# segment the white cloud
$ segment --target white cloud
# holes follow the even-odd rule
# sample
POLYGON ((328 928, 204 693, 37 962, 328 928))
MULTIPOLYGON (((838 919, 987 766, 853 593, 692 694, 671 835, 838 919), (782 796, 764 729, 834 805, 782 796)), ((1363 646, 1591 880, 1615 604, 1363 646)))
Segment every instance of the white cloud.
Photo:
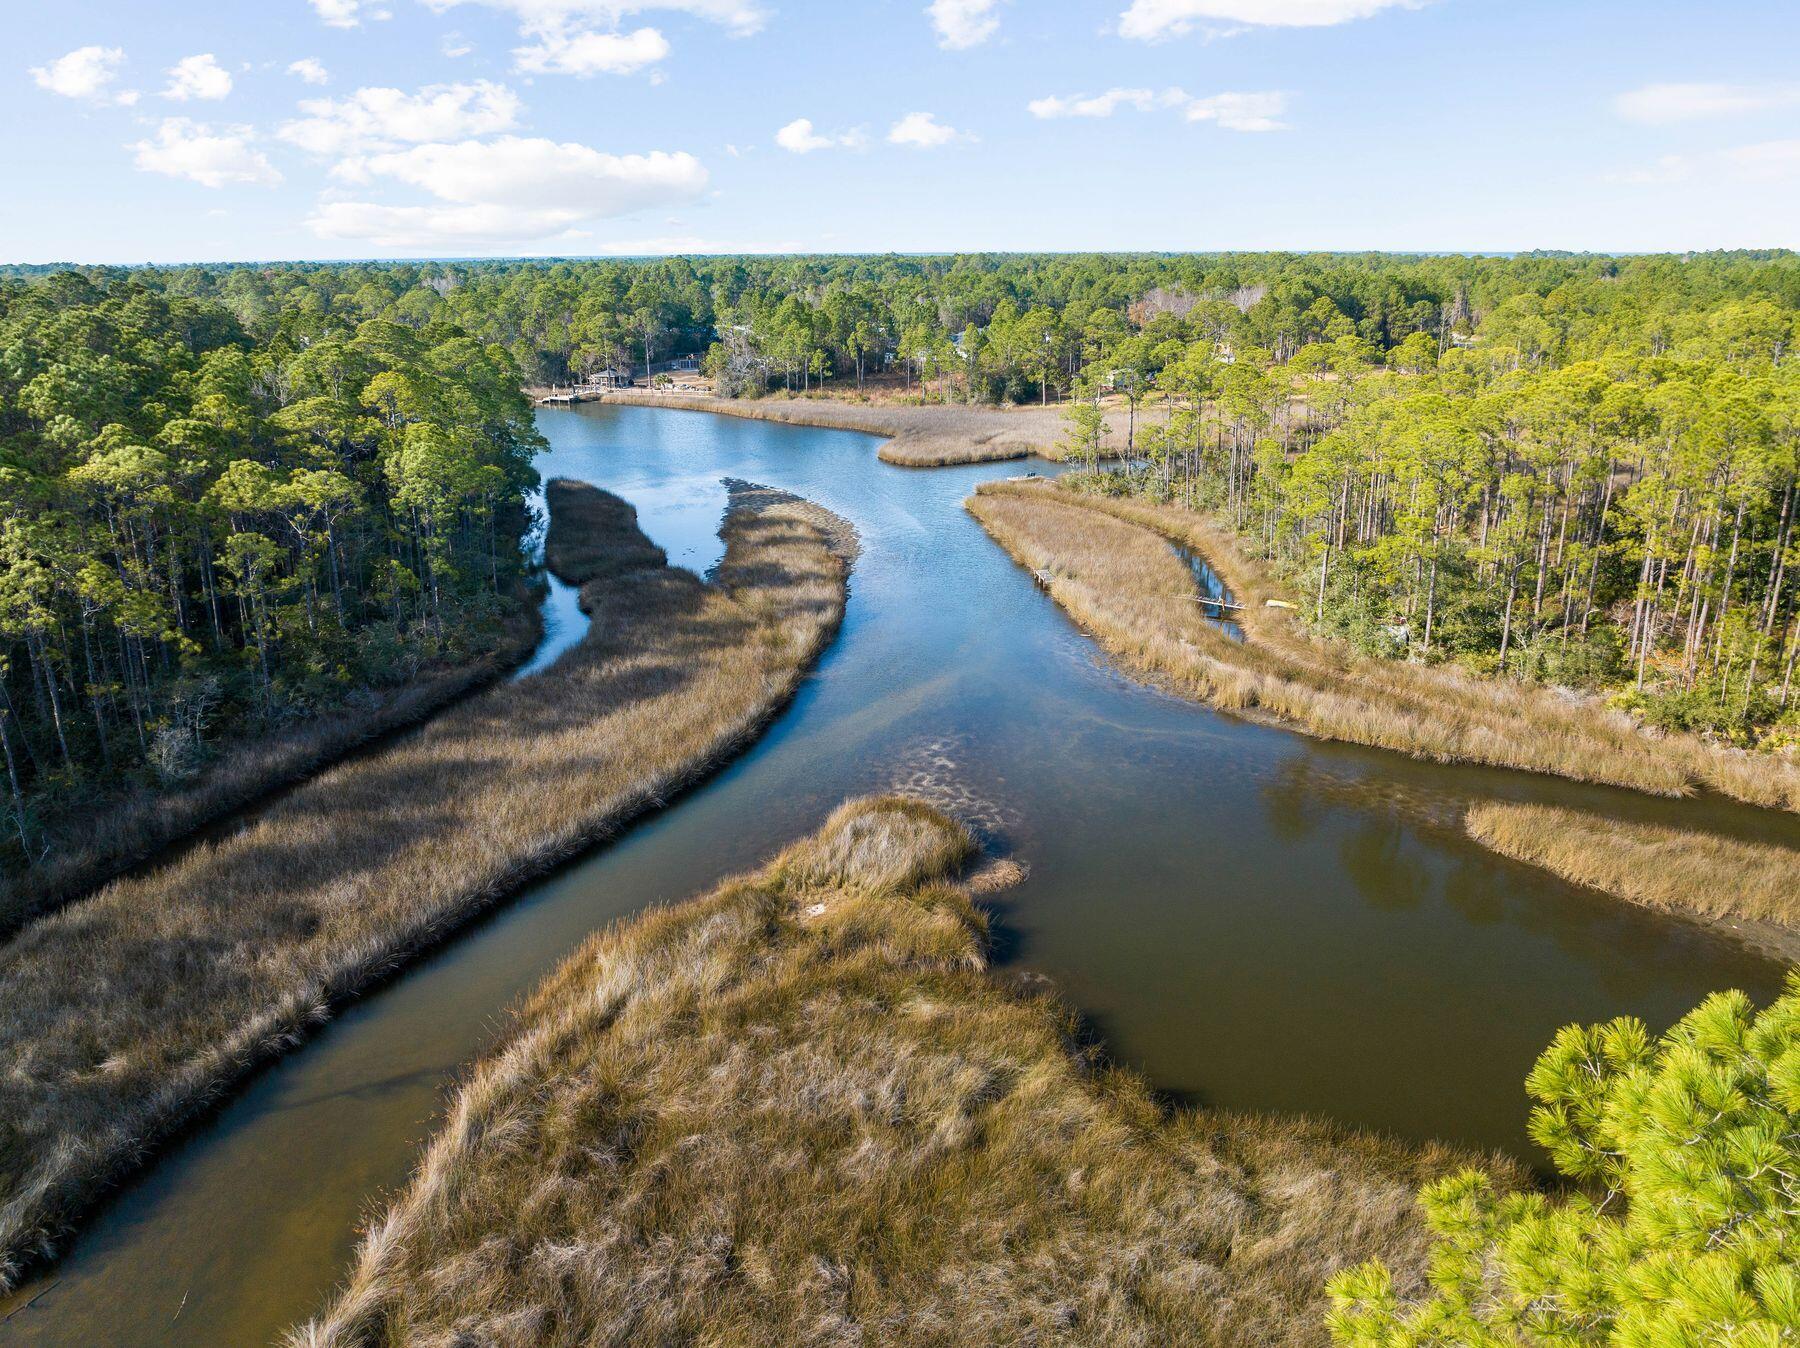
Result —
MULTIPOLYGON (((760 0, 422 0, 429 7, 441 13, 462 4, 477 4, 512 14, 527 45, 515 50, 518 68, 536 73, 629 73, 661 59, 669 51, 663 36, 653 28, 641 28, 627 35, 618 31, 623 20, 633 15, 660 12, 682 13, 721 25, 736 35, 746 36, 761 30, 770 15, 760 0)), ((318 3, 346 3, 354 0, 314 0, 318 3)))
POLYGON ((1785 139, 1743 146, 1725 152, 1725 162, 1730 169, 1739 175, 1757 181, 1783 181, 1800 177, 1800 139, 1785 139))
POLYGON ((216 128, 180 117, 163 119, 153 139, 140 140, 128 147, 135 152, 135 164, 139 169, 193 181, 209 188, 219 188, 229 184, 274 185, 282 181, 281 175, 253 143, 254 131, 246 126, 224 126, 216 128))
POLYGON ((1287 94, 1277 91, 1257 92, 1227 92, 1190 100, 1185 103, 1185 116, 1190 121, 1211 121, 1224 129, 1243 132, 1266 132, 1286 129, 1286 124, 1280 120, 1287 108, 1287 94))
POLYGON ((749 35, 761 30, 771 13, 759 0, 424 0, 432 8, 442 10, 462 3, 477 3, 516 14, 522 26, 532 28, 579 22, 615 25, 630 15, 657 12, 682 13, 721 25, 739 35, 749 35))
POLYGON ((887 139, 891 144, 924 148, 935 148, 960 140, 974 140, 973 136, 937 121, 934 114, 927 112, 915 112, 902 117, 890 130, 887 139))
POLYGON ((979 45, 996 32, 999 26, 997 11, 999 0, 932 0, 926 11, 937 34, 940 45, 950 49, 966 49, 979 45))
POLYGON ((310 0, 311 5, 321 20, 328 26, 348 28, 359 26, 361 19, 362 0, 310 0))
POLYGON ((329 156, 369 152, 430 141, 447 141, 514 129, 523 106, 518 97, 506 86, 488 81, 425 86, 412 95, 396 88, 364 87, 342 98, 306 100, 299 105, 305 116, 281 125, 278 137, 311 153, 329 156))
POLYGON ((1417 8, 1428 0, 1135 0, 1121 16, 1119 28, 1121 36, 1149 41, 1184 34, 1207 21, 1263 26, 1311 27, 1333 25, 1369 17, 1392 8, 1417 8))
POLYGON ((584 145, 533 138, 503 137, 496 140, 422 145, 357 161, 356 170, 362 181, 385 178, 417 188, 438 199, 438 205, 395 205, 350 201, 322 202, 308 224, 325 237, 362 240, 382 247, 412 247, 528 241, 565 236, 585 222, 693 202, 703 194, 709 176, 699 161, 687 153, 608 154, 584 145))
POLYGON ((1113 89, 1099 95, 1052 96, 1033 100, 1028 105, 1029 112, 1035 117, 1042 119, 1073 117, 1102 118, 1109 117, 1121 106, 1128 106, 1141 111, 1148 111, 1155 105, 1156 95, 1149 89, 1113 89))
POLYGON ((589 76, 600 73, 624 75, 633 73, 659 62, 669 54, 670 46, 659 30, 644 26, 630 33, 597 32, 578 30, 566 30, 540 35, 533 45, 517 48, 513 52, 518 70, 533 73, 556 73, 589 76))
POLYGON ((1097 95, 1052 96, 1031 101, 1027 106, 1032 115, 1041 119, 1070 118, 1108 118, 1123 106, 1145 113, 1156 108, 1180 109, 1188 121, 1211 121, 1225 129, 1240 131, 1272 131, 1286 128, 1279 119, 1286 110, 1287 94, 1277 91, 1251 92, 1229 92, 1196 98, 1175 87, 1157 93, 1151 90, 1119 88, 1097 95))
POLYGON ((1607 181, 1634 186, 1664 186, 1683 183, 1718 184, 1767 184, 1792 181, 1800 184, 1800 139, 1778 139, 1697 154, 1666 154, 1647 166, 1607 174, 1607 181))
POLYGON ((566 209, 590 216, 614 216, 651 206, 670 206, 698 199, 708 180, 704 167, 690 154, 658 151, 619 156, 576 143, 507 136, 495 140, 423 145, 369 158, 366 169, 374 176, 389 177, 427 191, 447 201, 469 204, 509 204, 540 209, 566 209))
POLYGON ((1717 117, 1800 108, 1800 83, 1738 85, 1719 83, 1663 83, 1647 85, 1620 95, 1614 101, 1617 113, 1628 120, 1649 124, 1666 124, 1717 117))
POLYGON ((471 54, 474 49, 473 45, 463 38, 459 32, 451 32, 443 38, 440 47, 442 54, 448 58, 455 59, 471 54))
POLYGON ((800 118, 782 127, 775 133, 775 144, 795 154, 804 154, 831 148, 863 148, 867 143, 867 134, 859 128, 833 135, 819 134, 810 119, 800 118))
POLYGON ((539 240, 569 234, 574 217, 493 205, 463 206, 422 205, 398 206, 361 202, 321 202, 306 223, 320 237, 360 241, 379 248, 453 248, 539 240))
POLYGON ((776 132, 775 141, 778 146, 796 154, 803 154, 832 147, 835 143, 831 137, 818 135, 809 119, 802 118, 785 125, 776 132))
POLYGON ((166 71, 170 78, 170 84, 161 92, 164 98, 179 101, 224 99, 234 86, 231 75, 221 67, 210 52, 184 57, 166 71))
POLYGON ((295 75, 307 84, 322 85, 329 83, 330 76, 327 70, 318 60, 309 57, 294 61, 287 68, 288 73, 295 75))
MULTIPOLYGON (((29 72, 39 88, 69 98, 100 100, 117 76, 119 66, 126 60, 122 48, 107 48, 95 45, 75 49, 44 66, 32 67, 29 72)), ((136 101, 134 96, 118 101, 136 101)))
POLYGON ((319 17, 328 26, 343 28, 359 27, 364 17, 379 21, 392 19, 392 11, 368 0, 308 0, 319 17))

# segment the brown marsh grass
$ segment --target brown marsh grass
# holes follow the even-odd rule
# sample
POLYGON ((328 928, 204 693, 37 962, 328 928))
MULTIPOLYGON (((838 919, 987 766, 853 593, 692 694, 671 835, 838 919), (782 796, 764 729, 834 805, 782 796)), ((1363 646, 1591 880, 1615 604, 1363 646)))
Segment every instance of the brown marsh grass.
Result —
POLYGON ((1484 803, 1471 808, 1465 820, 1470 835, 1497 853, 1550 870, 1563 878, 1654 909, 1718 920, 1742 920, 1800 930, 1800 852, 1774 845, 1760 844, 1652 823, 1620 820, 1557 807, 1528 804, 1484 803))
POLYGON ((496 687, 451 709, 419 731, 325 772, 280 799, 235 833, 203 843, 158 870, 118 880, 88 899, 33 922, 0 952, 0 1288, 16 1278, 25 1261, 45 1256, 97 1194, 258 1061, 289 1048, 336 1003, 367 986, 542 869, 602 839, 719 763, 765 724, 836 629, 847 592, 841 521, 784 494, 738 489, 724 529, 728 549, 712 585, 671 566, 637 531, 631 506, 588 486, 552 482, 550 556, 571 570, 593 623, 587 637, 540 676, 496 687))
MULTIPOLYGON (((738 399, 632 390, 607 393, 604 402, 705 411, 740 418, 855 431, 888 438, 877 454, 886 463, 910 467, 932 467, 1011 460, 1037 455, 1055 460, 1063 456, 1058 446, 1067 433, 1061 406, 1004 408, 955 404, 921 405, 853 402, 829 397, 738 399)), ((1106 447, 1116 449, 1124 445, 1123 413, 1109 412, 1106 447)))
POLYGON ((535 608, 521 590, 517 615, 509 622, 501 644, 494 652, 451 670, 432 673, 397 688, 372 693, 358 705, 331 711, 286 731, 229 749, 189 784, 166 791, 139 790, 59 827, 46 859, 19 875, 0 875, 0 939, 17 929, 22 923, 105 882, 167 846, 311 774, 368 743, 421 722, 445 706, 492 681, 527 655, 541 632, 535 608))
POLYGON ((1691 736, 1647 734, 1624 714, 1532 684, 1476 676, 1453 668, 1365 658, 1307 633, 1292 609, 1269 608, 1266 600, 1284 597, 1225 531, 1180 508, 1074 492, 1046 482, 1011 481, 980 484, 968 508, 1015 560, 1048 576, 1051 595, 1117 657, 1187 693, 1226 709, 1263 715, 1322 738, 1392 749, 1420 758, 1489 764, 1679 797, 1702 787, 1754 804, 1800 811, 1800 764, 1709 744, 1691 736), (1241 602, 1246 642, 1231 642, 1201 618, 1190 576, 1166 545, 1173 539, 1202 553, 1241 602))
POLYGON ((1057 1001, 986 972, 984 918, 955 872, 972 850, 967 832, 928 805, 892 796, 846 804, 813 836, 709 895, 612 927, 571 957, 526 1003, 506 1044, 474 1070, 406 1191, 367 1234, 347 1284, 321 1318, 291 1336, 296 1348, 370 1348, 398 1343, 548 1348, 663 1344, 752 1345, 1324 1344, 1322 1285, 1334 1271, 1371 1255, 1390 1261, 1416 1289, 1426 1250, 1413 1191, 1459 1160, 1448 1148, 1415 1148, 1309 1121, 1164 1109, 1137 1078, 1099 1063, 1057 1001))

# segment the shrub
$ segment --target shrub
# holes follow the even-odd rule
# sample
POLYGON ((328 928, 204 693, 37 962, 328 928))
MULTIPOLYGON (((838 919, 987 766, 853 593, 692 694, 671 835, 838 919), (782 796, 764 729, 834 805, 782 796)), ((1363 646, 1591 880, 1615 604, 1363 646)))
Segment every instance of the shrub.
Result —
POLYGON ((1697 733, 1744 746, 1754 743, 1758 724, 1774 721, 1776 710, 1773 700, 1764 695, 1754 696, 1747 704, 1740 690, 1722 698, 1718 686, 1705 679, 1691 688, 1671 687, 1645 693, 1639 704, 1646 721, 1664 730, 1697 733))
POLYGON ((1584 689, 1600 688, 1615 681, 1624 671, 1624 658, 1621 638, 1617 628, 1595 627, 1585 637, 1574 632, 1565 637, 1548 634, 1518 646, 1509 663, 1512 671, 1524 677, 1545 683, 1584 689))
MULTIPOLYGON (((1406 654, 1408 630, 1404 622, 1390 616, 1385 598, 1377 592, 1367 568, 1341 556, 1337 568, 1327 574, 1325 601, 1315 626, 1319 631, 1342 638, 1361 654, 1382 658, 1396 658, 1406 654)), ((1297 593, 1306 593, 1309 582, 1316 583, 1316 567, 1293 573, 1292 580, 1297 593)))
POLYGON ((1406 1303, 1384 1265, 1368 1263, 1332 1279, 1329 1324, 1338 1342, 1360 1348, 1429 1344, 1510 1345, 1776 1345, 1800 1340, 1800 973, 1794 973, 1784 994, 1759 1015, 1740 992, 1716 993, 1657 1041, 1636 1018, 1563 1029, 1530 1074, 1531 1134, 1579 1189, 1562 1198, 1531 1192, 1500 1195, 1485 1176, 1474 1170, 1425 1187, 1421 1200, 1435 1244, 1428 1297, 1406 1303))

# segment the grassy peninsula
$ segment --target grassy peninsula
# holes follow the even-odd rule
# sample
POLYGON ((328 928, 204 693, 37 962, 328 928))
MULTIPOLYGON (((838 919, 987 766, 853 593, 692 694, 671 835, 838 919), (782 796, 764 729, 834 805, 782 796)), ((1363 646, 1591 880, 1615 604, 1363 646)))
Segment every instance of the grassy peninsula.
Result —
POLYGON ((1611 818, 1550 806, 1489 802, 1471 808, 1465 822, 1471 835, 1496 852, 1548 869, 1569 880, 1654 908, 1728 922, 1773 925, 1800 931, 1800 850, 1749 842, 1693 830, 1611 818))
POLYGON ((0 938, 11 934, 26 921, 78 896, 181 839, 325 767, 369 742, 419 723, 496 678, 529 653, 542 631, 536 614, 519 585, 519 608, 505 623, 500 646, 453 667, 430 672, 394 688, 371 690, 352 704, 310 718, 300 724, 258 739, 230 744, 192 778, 171 789, 131 788, 107 807, 65 823, 59 846, 16 875, 0 876, 0 938))
POLYGON ((1309 1121, 1163 1109, 1136 1078, 1098 1063, 1054 998, 996 978, 984 967, 985 922, 971 885, 956 879, 972 848, 962 827, 917 801, 881 797, 844 805, 817 834, 710 894, 612 928, 574 954, 527 1003, 508 1042, 472 1073, 408 1189, 369 1232, 347 1286, 327 1311, 290 1340, 307 1348, 366 1348, 399 1342, 812 1344, 993 1342, 1323 1344, 1323 1285, 1330 1274, 1375 1252, 1421 1288, 1424 1237, 1411 1186, 1456 1161, 1449 1149, 1407 1147, 1309 1121))
POLYGON ((983 483, 968 508, 1010 555, 1045 578, 1052 596, 1113 653, 1133 667, 1224 709, 1262 715, 1322 738, 1392 749, 1426 759, 1483 763, 1677 796, 1703 787, 1753 804, 1800 811, 1800 766, 1778 756, 1746 754, 1683 734, 1647 735, 1623 714, 1528 683, 1479 677, 1458 669, 1359 656, 1344 645, 1309 635, 1289 608, 1268 606, 1286 593, 1237 547, 1236 538, 1182 507, 1076 491, 1047 482, 983 483), (1231 641, 1202 619, 1190 576, 1169 545, 1174 540, 1203 553, 1243 605, 1244 642, 1231 641))
MULTIPOLYGON (((1036 573, 1062 607, 1128 667, 1214 706, 1275 721, 1309 734, 1445 761, 1477 762, 1678 796, 1703 788, 1777 809, 1800 809, 1800 769, 1780 756, 1749 754, 1682 734, 1648 735, 1622 714, 1533 685, 1481 677, 1453 668, 1371 659, 1308 633, 1289 609, 1267 605, 1282 592, 1236 547, 1236 538, 1181 507, 1093 495, 1044 482, 983 483, 967 507, 1010 555, 1036 573), (1187 566, 1168 546, 1175 540, 1203 553, 1240 601, 1245 641, 1232 641, 1206 620, 1187 566)), ((1476 806, 1467 818, 1470 836, 1496 851, 1629 901, 1733 927, 1756 944, 1788 954, 1798 949, 1800 853, 1692 830, 1603 819, 1562 809, 1495 803, 1476 806)))
POLYGON ((727 552, 712 584, 673 567, 638 530, 631 506, 590 486, 552 482, 549 560, 574 584, 594 622, 585 639, 542 675, 493 688, 454 707, 421 730, 314 777, 228 836, 200 845, 162 868, 116 881, 88 900, 27 925, 0 953, 0 1284, 12 1282, 27 1262, 47 1256, 93 1198, 258 1062, 290 1047, 333 1008, 545 867, 601 839, 718 764, 769 720, 834 632, 843 612, 852 535, 841 520, 784 494, 740 486, 724 526, 727 552))
MULTIPOLYGON (((732 398, 639 389, 608 392, 604 401, 643 406, 685 408, 741 418, 854 431, 887 437, 877 454, 882 461, 899 466, 932 467, 1013 460, 1036 456, 1060 459, 1066 432, 1062 408, 853 400, 847 396, 732 398)), ((1110 413, 1103 442, 1108 449, 1121 449, 1126 441, 1126 413, 1115 409, 1110 413)))

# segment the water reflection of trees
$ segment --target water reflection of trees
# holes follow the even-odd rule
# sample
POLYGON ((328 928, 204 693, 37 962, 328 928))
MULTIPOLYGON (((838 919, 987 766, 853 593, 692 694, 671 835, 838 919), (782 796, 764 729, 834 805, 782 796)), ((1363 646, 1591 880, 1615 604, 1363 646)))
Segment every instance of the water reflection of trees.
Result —
POLYGON ((1364 902, 1380 913, 1425 913, 1441 897, 1441 913, 1468 927, 1468 939, 1504 939, 1501 931, 1548 942, 1575 964, 1569 975, 1583 977, 1612 1012, 1636 1012, 1655 1022, 1686 1009, 1680 997, 1733 985, 1759 996, 1779 987, 1780 966, 1721 931, 1646 910, 1561 880, 1546 871, 1490 853, 1467 836, 1460 820, 1469 805, 1493 794, 1469 790, 1471 774, 1448 770, 1440 790, 1426 789, 1433 765, 1400 763, 1392 776, 1355 761, 1362 754, 1296 753, 1272 773, 1262 792, 1272 830, 1285 841, 1300 842, 1332 829, 1344 876, 1364 902))
POLYGON ((1409 848, 1408 830, 1395 818, 1374 817, 1353 826, 1338 848, 1344 871, 1368 905, 1382 911, 1402 911, 1417 908, 1430 897, 1434 880, 1426 861, 1409 848))

